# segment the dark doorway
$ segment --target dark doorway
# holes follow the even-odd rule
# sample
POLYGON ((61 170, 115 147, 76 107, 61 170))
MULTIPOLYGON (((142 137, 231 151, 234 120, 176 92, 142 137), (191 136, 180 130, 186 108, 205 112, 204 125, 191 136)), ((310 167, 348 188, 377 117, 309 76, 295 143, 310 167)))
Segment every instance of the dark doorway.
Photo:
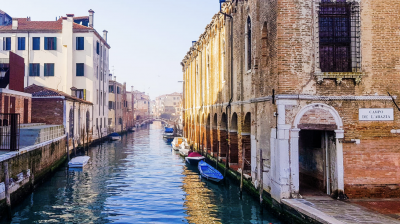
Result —
POLYGON ((29 101, 28 99, 24 99, 24 119, 23 123, 29 123, 28 117, 29 109, 29 101))
POLYGON ((336 149, 334 141, 334 131, 310 130, 300 130, 299 149, 299 167, 300 195, 323 195, 330 194, 330 190, 332 185, 332 156, 335 156, 334 150, 336 149))

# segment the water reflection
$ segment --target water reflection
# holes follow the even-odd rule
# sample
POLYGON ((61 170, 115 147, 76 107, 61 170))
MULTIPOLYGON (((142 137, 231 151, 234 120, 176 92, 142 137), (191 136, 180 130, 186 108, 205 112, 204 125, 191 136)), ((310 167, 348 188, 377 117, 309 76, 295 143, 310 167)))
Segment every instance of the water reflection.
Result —
POLYGON ((153 124, 123 137, 120 142, 109 142, 90 148, 87 153, 91 158, 89 164, 82 170, 69 170, 65 167, 59 169, 53 177, 36 189, 34 193, 19 206, 15 208, 12 223, 157 223, 280 223, 266 211, 260 216, 260 209, 256 201, 244 194, 242 200, 239 199, 238 186, 228 181, 220 184, 216 184, 200 179, 197 167, 186 165, 183 159, 172 150, 169 143, 162 139, 163 126, 158 121, 153 124))

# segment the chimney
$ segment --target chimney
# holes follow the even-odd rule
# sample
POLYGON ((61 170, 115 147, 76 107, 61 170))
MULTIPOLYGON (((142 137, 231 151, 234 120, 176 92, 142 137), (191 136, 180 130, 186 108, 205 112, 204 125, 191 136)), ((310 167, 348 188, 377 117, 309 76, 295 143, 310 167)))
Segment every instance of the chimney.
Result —
POLYGON ((107 43, 107 37, 108 31, 107 30, 103 30, 103 38, 107 43))
POLYGON ((17 18, 13 18, 12 21, 12 28, 13 30, 17 30, 18 28, 18 19, 17 18))
POLYGON ((114 81, 116 81, 116 76, 114 76, 114 81))
POLYGON ((134 86, 131 86, 131 91, 133 94, 134 88, 134 86))
POLYGON ((93 29, 94 23, 94 14, 95 12, 91 9, 87 12, 89 12, 89 27, 92 27, 93 29))

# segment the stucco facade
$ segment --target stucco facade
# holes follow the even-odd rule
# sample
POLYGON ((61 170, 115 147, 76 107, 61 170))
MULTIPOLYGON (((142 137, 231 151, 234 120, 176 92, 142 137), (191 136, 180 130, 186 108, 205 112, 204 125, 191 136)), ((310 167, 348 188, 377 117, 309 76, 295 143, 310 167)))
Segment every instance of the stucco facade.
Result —
POLYGON ((263 182, 263 189, 278 201, 284 198, 295 198, 314 190, 336 198, 383 197, 400 196, 399 179, 395 174, 400 171, 398 163, 400 136, 396 130, 400 129, 400 112, 393 102, 397 102, 400 86, 398 35, 394 32, 400 24, 398 16, 400 9, 398 4, 388 0, 378 1, 301 1, 289 0, 281 1, 239 0, 223 3, 223 11, 229 15, 216 14, 200 38, 193 46, 182 61, 184 84, 184 115, 185 135, 195 148, 207 148, 208 152, 225 162, 227 157, 232 170, 244 168, 244 172, 257 188, 263 182), (332 61, 341 59, 326 60, 325 36, 319 34, 328 23, 324 18, 323 12, 333 7, 345 11, 348 40, 347 70, 337 69, 338 63, 330 67, 332 61), (386 120, 376 116, 368 121, 362 118, 363 108, 370 112, 380 111, 390 118, 386 120))

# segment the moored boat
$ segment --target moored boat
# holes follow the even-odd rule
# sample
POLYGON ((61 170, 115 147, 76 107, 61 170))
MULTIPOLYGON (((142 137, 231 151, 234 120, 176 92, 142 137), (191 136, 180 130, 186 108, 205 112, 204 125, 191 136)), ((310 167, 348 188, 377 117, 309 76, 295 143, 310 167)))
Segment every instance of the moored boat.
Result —
POLYGON ((176 151, 178 151, 180 149, 180 145, 183 143, 184 139, 183 137, 175 137, 171 144, 172 145, 172 149, 176 151))
POLYGON ((180 155, 184 157, 188 156, 190 149, 190 145, 185 141, 184 140, 180 146, 179 151, 180 155))
POLYGON ((199 161, 198 166, 198 168, 202 177, 215 182, 219 182, 223 179, 223 175, 217 170, 210 165, 203 161, 199 161))
POLYGON ((109 135, 110 140, 114 141, 121 140, 121 136, 117 133, 113 133, 109 135))
POLYGON ((165 129, 163 135, 164 138, 174 138, 174 132, 173 128, 171 128, 165 127, 165 129))
POLYGON ((200 162, 198 161, 201 161, 205 159, 205 157, 200 154, 196 152, 192 152, 190 153, 189 153, 187 157, 185 159, 188 163, 194 165, 198 165, 196 164, 200 162))
POLYGON ((89 156, 78 156, 80 157, 76 157, 70 160, 70 162, 68 164, 69 167, 72 168, 83 168, 88 162, 90 158, 89 156))

